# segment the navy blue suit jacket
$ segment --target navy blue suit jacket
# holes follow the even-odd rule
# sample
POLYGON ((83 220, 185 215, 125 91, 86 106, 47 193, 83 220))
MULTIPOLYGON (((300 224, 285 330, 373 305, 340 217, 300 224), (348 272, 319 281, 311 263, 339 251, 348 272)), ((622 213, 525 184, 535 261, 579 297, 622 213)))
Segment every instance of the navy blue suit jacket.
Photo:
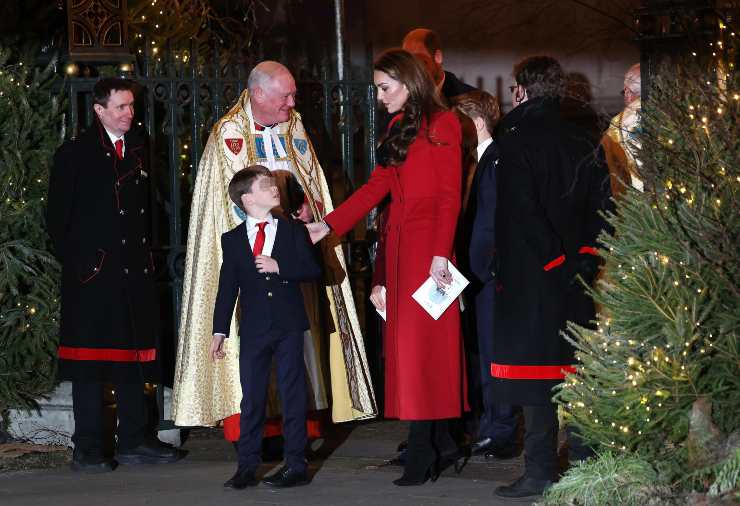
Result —
POLYGON ((493 280, 493 262, 495 250, 494 238, 496 201, 497 201, 496 186, 496 166, 499 156, 499 150, 494 140, 486 149, 478 164, 472 185, 471 194, 475 199, 474 216, 469 249, 469 258, 471 270, 478 280, 484 284, 493 280))
POLYGON ((213 319, 213 333, 228 334, 236 300, 239 295, 241 312, 239 328, 239 335, 243 338, 256 337, 274 329, 284 332, 302 332, 310 327, 306 314, 299 282, 317 279, 321 274, 321 268, 317 260, 305 227, 297 222, 276 217, 278 225, 274 245, 270 256, 277 261, 280 273, 258 273, 246 231, 245 222, 222 235, 221 244, 223 255, 213 319))

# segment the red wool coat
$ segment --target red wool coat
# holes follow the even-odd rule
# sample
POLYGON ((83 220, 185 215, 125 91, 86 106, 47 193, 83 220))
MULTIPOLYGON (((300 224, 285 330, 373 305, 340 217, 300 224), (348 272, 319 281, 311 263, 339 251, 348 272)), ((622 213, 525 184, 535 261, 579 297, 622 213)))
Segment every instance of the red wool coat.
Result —
POLYGON ((459 306, 455 301, 436 322, 411 296, 428 277, 433 255, 452 259, 455 231, 461 204, 461 127, 454 113, 444 112, 433 116, 429 130, 430 143, 424 128, 409 148, 406 160, 400 167, 376 167, 369 180, 325 219, 337 235, 345 234, 390 192, 389 220, 387 229, 385 274, 386 286, 385 379, 385 417, 407 420, 445 419, 459 417, 466 401, 459 306))

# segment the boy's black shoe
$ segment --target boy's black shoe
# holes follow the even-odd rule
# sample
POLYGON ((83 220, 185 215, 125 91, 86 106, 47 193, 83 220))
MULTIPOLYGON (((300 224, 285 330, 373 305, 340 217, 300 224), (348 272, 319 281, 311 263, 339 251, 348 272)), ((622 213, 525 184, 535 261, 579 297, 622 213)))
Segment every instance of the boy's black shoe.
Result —
POLYGON ((304 485, 308 484, 309 482, 307 471, 298 471, 293 468, 291 468, 286 465, 281 468, 278 472, 271 476, 263 478, 264 483, 270 486, 278 488, 285 488, 304 485))
POLYGON ((232 477, 224 483, 224 487, 241 490, 247 487, 257 486, 259 482, 258 481, 255 474, 255 470, 247 468, 248 469, 238 469, 232 477))

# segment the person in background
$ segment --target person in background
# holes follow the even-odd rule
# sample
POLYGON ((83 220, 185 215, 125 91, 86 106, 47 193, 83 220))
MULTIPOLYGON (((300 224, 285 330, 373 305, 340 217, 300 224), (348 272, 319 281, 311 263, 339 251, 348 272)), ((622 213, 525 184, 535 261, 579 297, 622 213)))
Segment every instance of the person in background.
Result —
POLYGON ((499 158, 499 149, 492 136, 501 117, 499 101, 487 92, 475 90, 453 98, 454 109, 469 118, 474 126, 478 142, 476 150, 477 167, 471 173, 463 201, 463 215, 459 235, 460 241, 466 244, 467 262, 472 284, 467 290, 466 300, 474 301, 475 306, 477 345, 478 352, 475 356, 468 351, 468 356, 480 377, 480 388, 470 390, 480 392, 480 398, 471 398, 471 404, 480 403, 480 415, 477 431, 477 436, 471 446, 472 454, 485 454, 487 458, 512 458, 516 452, 516 434, 518 419, 518 410, 510 404, 497 402, 491 390, 490 364, 492 360, 491 350, 494 338, 493 313, 496 284, 493 272, 495 217, 497 196, 496 189, 496 168, 499 158))
POLYGON ((610 175, 612 192, 615 197, 621 195, 625 190, 627 186, 631 186, 639 191, 643 190, 644 185, 639 174, 639 165, 638 154, 640 146, 636 136, 639 131, 639 117, 641 109, 641 85, 640 64, 638 63, 630 67, 625 75, 622 93, 624 100, 625 108, 611 120, 608 130, 601 140, 605 153, 610 175))

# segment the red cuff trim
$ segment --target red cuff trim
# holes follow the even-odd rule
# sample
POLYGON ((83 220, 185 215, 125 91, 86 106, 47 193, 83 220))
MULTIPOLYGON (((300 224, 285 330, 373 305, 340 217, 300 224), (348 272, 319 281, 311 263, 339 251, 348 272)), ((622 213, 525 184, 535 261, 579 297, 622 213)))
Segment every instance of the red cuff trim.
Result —
POLYGON ((58 358, 67 360, 88 361, 132 362, 150 362, 156 360, 156 349, 152 348, 139 350, 133 349, 87 348, 60 346, 58 349, 58 358))
POLYGON ((588 254, 596 256, 598 256, 598 252, 596 248, 588 246, 584 246, 579 249, 579 254, 588 254))
POLYGON ((561 255, 548 263, 544 266, 544 271, 548 271, 564 263, 566 258, 565 255, 561 255))
POLYGON ((504 379, 531 380, 555 380, 564 379, 566 373, 573 374, 576 372, 575 367, 570 365, 507 365, 491 363, 491 376, 504 379))

